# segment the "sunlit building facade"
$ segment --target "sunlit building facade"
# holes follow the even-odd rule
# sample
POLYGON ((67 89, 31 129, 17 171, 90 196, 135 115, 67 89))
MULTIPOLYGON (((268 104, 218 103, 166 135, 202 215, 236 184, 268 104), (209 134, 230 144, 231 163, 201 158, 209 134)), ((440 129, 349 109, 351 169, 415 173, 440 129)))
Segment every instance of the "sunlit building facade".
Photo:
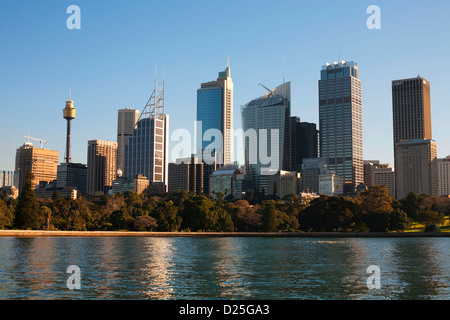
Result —
POLYGON ((438 195, 441 196, 449 196, 450 194, 450 156, 445 157, 447 158, 441 158, 437 159, 437 164, 438 184, 438 195))
POLYGON ((41 181, 48 183, 57 179, 58 158, 59 154, 58 151, 35 147, 30 143, 26 143, 16 150, 16 172, 19 172, 19 191, 20 193, 23 189, 27 180, 28 173, 31 172, 33 175, 32 184, 32 188, 38 186, 41 181))
POLYGON ((358 185, 364 182, 363 171, 363 145, 362 122, 362 104, 361 83, 358 73, 358 67, 356 63, 352 62, 341 61, 340 63, 328 64, 322 67, 319 83, 320 156, 327 159, 329 169, 336 172, 337 175, 345 178, 345 193, 353 193, 358 185))
POLYGON ((96 195, 105 194, 112 189, 112 182, 116 179, 117 169, 117 142, 102 140, 88 140, 88 147, 87 170, 87 195, 96 195))
POLYGON ((393 132, 394 140, 394 150, 396 194, 396 199, 402 199, 410 192, 414 192, 419 194, 424 193, 432 195, 437 195, 437 170, 436 165, 437 151, 436 142, 432 140, 430 83, 425 78, 418 76, 415 78, 401 79, 392 81, 393 132))

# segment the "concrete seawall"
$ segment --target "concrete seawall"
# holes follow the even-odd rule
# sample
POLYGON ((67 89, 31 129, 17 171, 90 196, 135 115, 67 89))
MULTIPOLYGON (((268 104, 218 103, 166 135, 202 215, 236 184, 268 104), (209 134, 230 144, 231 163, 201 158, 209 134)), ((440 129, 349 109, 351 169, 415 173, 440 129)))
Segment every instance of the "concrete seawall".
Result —
POLYGON ((372 238, 379 237, 450 237, 450 232, 429 233, 417 232, 383 232, 379 233, 375 232, 290 232, 144 232, 122 231, 57 231, 35 230, 0 230, 0 237, 306 237, 334 237, 347 238, 356 237, 361 238, 368 237, 372 238))

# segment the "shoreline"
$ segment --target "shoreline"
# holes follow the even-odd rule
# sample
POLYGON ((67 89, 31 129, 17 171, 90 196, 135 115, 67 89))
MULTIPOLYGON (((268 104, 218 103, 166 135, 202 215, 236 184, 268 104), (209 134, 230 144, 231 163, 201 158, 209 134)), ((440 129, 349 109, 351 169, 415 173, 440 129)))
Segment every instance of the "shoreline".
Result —
POLYGON ((155 232, 133 231, 58 231, 36 230, 0 230, 0 238, 5 237, 300 237, 304 238, 319 237, 323 237, 330 238, 334 237, 343 238, 370 238, 413 237, 450 237, 450 232, 427 233, 423 232, 155 232))

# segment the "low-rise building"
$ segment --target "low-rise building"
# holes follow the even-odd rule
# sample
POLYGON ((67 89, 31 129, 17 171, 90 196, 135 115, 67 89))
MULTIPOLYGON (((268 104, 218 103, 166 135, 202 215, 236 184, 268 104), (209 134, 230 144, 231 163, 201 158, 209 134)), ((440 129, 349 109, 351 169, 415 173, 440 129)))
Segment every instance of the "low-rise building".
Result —
POLYGON ((56 191, 58 191, 59 195, 64 198, 66 199, 70 199, 75 200, 78 198, 78 190, 74 187, 68 186, 70 187, 57 187, 56 185, 56 181, 52 181, 49 183, 43 181, 39 183, 39 186, 34 189, 35 195, 36 193, 37 198, 42 199, 51 199, 56 191))
POLYGON ((291 171, 280 170, 274 174, 268 174, 259 176, 259 189, 261 193, 264 190, 266 196, 275 196, 279 198, 283 198, 284 196, 292 194, 294 195, 298 193, 297 186, 298 180, 298 176, 297 172, 291 171))
POLYGON ((149 186, 150 183, 146 176, 144 176, 140 174, 138 174, 134 180, 133 178, 133 191, 138 194, 140 194, 144 192, 149 186))
POLYGON ((336 174, 330 171, 329 172, 320 174, 319 177, 319 193, 324 195, 333 196, 343 195, 344 191, 344 178, 336 175, 336 174))

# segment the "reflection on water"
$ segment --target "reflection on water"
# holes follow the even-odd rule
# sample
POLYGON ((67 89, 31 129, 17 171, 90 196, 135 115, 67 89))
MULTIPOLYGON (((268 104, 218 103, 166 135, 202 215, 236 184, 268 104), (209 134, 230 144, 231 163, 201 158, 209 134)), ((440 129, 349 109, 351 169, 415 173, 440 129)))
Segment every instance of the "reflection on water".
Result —
POLYGON ((144 266, 141 270, 143 276, 140 282, 142 285, 142 292, 146 298, 157 299, 166 299, 171 298, 173 291, 171 285, 173 273, 173 257, 176 252, 176 248, 174 248, 168 238, 158 238, 154 239, 150 238, 144 238, 146 241, 144 245, 142 258, 144 261, 144 266))
POLYGON ((450 299, 450 258, 448 254, 449 238, 245 238, 143 238, 113 238, 0 238, 0 299, 450 299), (67 269, 71 265, 78 265, 81 270, 81 290, 69 290, 66 285, 67 269), (381 270, 381 289, 369 290, 365 284, 369 275, 366 271, 369 265, 378 265, 381 270))

